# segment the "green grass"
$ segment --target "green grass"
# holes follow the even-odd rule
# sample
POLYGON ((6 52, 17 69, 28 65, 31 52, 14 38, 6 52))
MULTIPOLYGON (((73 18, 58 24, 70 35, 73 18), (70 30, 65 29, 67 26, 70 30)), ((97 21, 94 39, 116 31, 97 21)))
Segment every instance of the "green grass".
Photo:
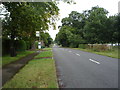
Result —
POLYGON ((91 49, 85 49, 77 48, 73 48, 75 49, 84 51, 93 53, 106 56, 110 57, 115 58, 120 58, 120 57, 118 57, 118 50, 117 49, 105 51, 100 51, 98 52, 91 49))
POLYGON ((15 61, 29 54, 34 53, 34 51, 26 51, 22 52, 19 52, 17 56, 15 57, 11 57, 8 55, 2 57, 2 66, 3 66, 10 63, 15 61))
MULTIPOLYGON (((19 73, 18 73, 9 81, 2 87, 5 88, 58 88, 57 80, 56 75, 55 63, 53 59, 34 59, 30 61, 29 62, 25 67, 21 69, 19 73)), ((47 53, 46 50, 45 53, 47 53)), ((39 54, 38 56, 40 56, 39 54)))
POLYGON ((40 52, 40 54, 34 57, 37 58, 48 57, 52 57, 53 55, 52 56, 52 51, 42 51, 44 52, 40 52))
POLYGON ((42 50, 52 50, 52 48, 45 48, 42 50))

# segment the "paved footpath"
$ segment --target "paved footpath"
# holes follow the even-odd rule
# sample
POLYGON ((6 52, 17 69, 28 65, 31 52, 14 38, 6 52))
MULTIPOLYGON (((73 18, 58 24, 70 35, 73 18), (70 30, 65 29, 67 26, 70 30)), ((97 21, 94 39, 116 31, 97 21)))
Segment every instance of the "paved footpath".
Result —
POLYGON ((33 53, 31 54, 30 54, 25 57, 21 58, 21 59, 7 65, 2 68, 2 86, 15 75, 18 71, 28 63, 28 61, 32 60, 34 57, 35 56, 39 53, 33 53))

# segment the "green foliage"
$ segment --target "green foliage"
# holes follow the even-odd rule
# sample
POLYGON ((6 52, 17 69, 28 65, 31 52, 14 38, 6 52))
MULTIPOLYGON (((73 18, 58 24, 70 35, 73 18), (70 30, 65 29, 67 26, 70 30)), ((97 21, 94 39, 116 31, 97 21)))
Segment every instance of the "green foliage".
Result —
POLYGON ((40 55, 35 56, 35 58, 39 58, 46 57, 52 57, 53 55, 51 51, 44 51, 39 54, 40 55))
POLYGON ((62 44, 62 46, 66 47, 70 45, 70 40, 72 33, 69 31, 72 31, 74 29, 69 26, 63 26, 62 28, 61 26, 60 32, 57 34, 56 39, 57 40, 54 40, 60 44, 62 44), (60 42, 58 42, 58 41, 59 41, 60 42))
POLYGON ((36 49, 38 49, 38 41, 36 41, 35 44, 36 49))
POLYGON ((16 44, 15 48, 16 46, 16 51, 25 51, 27 48, 26 42, 23 40, 19 40, 14 43, 16 43, 15 46, 16 44))
POLYGON ((34 51, 25 51, 21 52, 18 52, 18 55, 15 57, 11 57, 8 55, 2 56, 2 66, 3 66, 10 63, 18 60, 23 57, 24 57, 29 54, 34 53, 34 51))
POLYGON ((2 56, 3 56, 10 53, 10 40, 9 39, 5 39, 3 40, 2 41, 2 56))
POLYGON ((102 55, 107 56, 114 58, 119 58, 120 59, 118 51, 118 49, 111 50, 103 51, 95 51, 92 49, 87 49, 89 48, 84 49, 78 48, 74 48, 76 49, 84 51, 93 53, 102 55))
POLYGON ((51 43, 52 45, 53 41, 53 40, 49 34, 50 33, 44 32, 46 33, 42 32, 41 35, 41 40, 43 40, 45 45, 45 46, 49 47, 51 43))
MULTIPOLYGON (((5 15, 5 17, 2 21, 3 26, 3 30, 2 34, 4 38, 8 38, 8 35, 10 40, 11 38, 11 42, 10 47, 13 48, 15 47, 15 39, 19 40, 23 39, 21 40, 29 41, 31 45, 32 45, 36 38, 35 33, 38 30, 42 32, 49 29, 49 25, 53 26, 55 30, 55 21, 58 17, 58 12, 59 10, 55 2, 31 2, 5 2, 1 3, 3 4, 6 10, 6 12, 9 12, 9 14, 7 13, 9 15, 5 15)), ((47 43, 51 43, 51 37, 48 41, 49 42, 47 43)), ((28 50, 30 46, 27 43, 27 48, 28 50)), ((46 44, 48 45, 50 44, 46 44)), ((13 50, 15 50, 14 48, 13 50)), ((14 56, 13 54, 12 56, 14 56)), ((11 50, 12 52, 12 49, 11 50)))
POLYGON ((42 49, 46 47, 45 46, 41 46, 42 49))
POLYGON ((92 49, 97 52, 104 51, 106 51, 110 49, 105 45, 93 45, 93 48, 92 49))
POLYGON ((61 22, 62 22, 62 27, 61 25, 59 33, 56 36, 55 42, 59 44, 57 45, 60 45, 68 47, 73 47, 75 48, 80 47, 84 48, 85 47, 81 44, 98 44, 115 43, 119 43, 118 39, 120 35, 120 14, 113 16, 107 16, 108 12, 107 10, 98 6, 94 7, 93 6, 91 10, 86 10, 82 12, 84 13, 79 13, 76 11, 72 11, 69 15, 69 17, 67 17, 63 18, 61 22))
MULTIPOLYGON (((10 52, 10 44, 11 40, 9 39, 3 39, 2 44, 2 54, 3 56, 9 54, 10 52)), ((15 43, 15 47, 16 51, 25 51, 27 49, 27 45, 25 41, 23 40, 16 40, 15 43)))
POLYGON ((80 48, 84 49, 88 47, 88 45, 86 44, 79 44, 79 48, 80 48))
POLYGON ((34 59, 32 60, 24 67, 10 80, 3 86, 3 89, 10 88, 34 88, 32 89, 37 88, 49 88, 47 89, 54 88, 58 88, 56 73, 55 67, 55 63, 53 59, 34 59))
POLYGON ((28 51, 31 47, 31 45, 30 41, 25 41, 26 43, 26 48, 28 51))

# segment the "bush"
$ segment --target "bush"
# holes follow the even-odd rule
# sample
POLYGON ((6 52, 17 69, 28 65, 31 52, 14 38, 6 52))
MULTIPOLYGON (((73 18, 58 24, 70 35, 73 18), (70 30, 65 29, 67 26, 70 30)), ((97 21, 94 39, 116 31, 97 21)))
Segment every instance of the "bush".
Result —
POLYGON ((30 41, 26 41, 26 48, 28 51, 31 47, 31 45, 30 41))
POLYGON ((16 43, 16 48, 15 46, 16 50, 17 51, 25 51, 27 48, 26 42, 23 40, 18 40, 14 43, 16 43))
POLYGON ((93 45, 93 50, 99 52, 100 51, 104 51, 109 50, 109 47, 106 45, 102 45, 97 44, 93 45))
POLYGON ((78 48, 78 45, 73 43, 71 43, 70 46, 70 48, 78 48))
POLYGON ((88 45, 86 44, 79 44, 79 48, 86 49, 88 45))
MULTIPOLYGON (((9 39, 3 39, 2 42, 2 54, 3 56, 9 54, 10 54, 10 48, 11 44, 10 46, 11 42, 10 44, 11 40, 9 39)), ((25 41, 23 40, 17 40, 13 43, 15 43, 15 47, 16 51, 25 51, 27 49, 27 45, 25 41)), ((29 45, 29 44, 28 43, 28 45, 29 45)))
POLYGON ((41 48, 45 48, 45 46, 41 46, 41 48))
POLYGON ((3 56, 10 53, 10 40, 8 39, 3 39, 2 42, 2 54, 3 56))
POLYGON ((37 50, 38 48, 38 41, 35 41, 35 46, 37 50))

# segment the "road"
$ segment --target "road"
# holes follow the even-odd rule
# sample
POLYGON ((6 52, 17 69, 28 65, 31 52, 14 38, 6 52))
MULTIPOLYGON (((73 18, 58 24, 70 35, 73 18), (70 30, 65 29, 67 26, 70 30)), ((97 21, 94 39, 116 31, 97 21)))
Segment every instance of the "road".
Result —
POLYGON ((111 58, 106 56, 99 55, 91 53, 78 50, 71 49, 67 48, 62 48, 56 47, 54 46, 53 48, 54 58, 56 62, 57 69, 59 73, 59 82, 63 84, 65 88, 118 88, 118 59, 111 58))

